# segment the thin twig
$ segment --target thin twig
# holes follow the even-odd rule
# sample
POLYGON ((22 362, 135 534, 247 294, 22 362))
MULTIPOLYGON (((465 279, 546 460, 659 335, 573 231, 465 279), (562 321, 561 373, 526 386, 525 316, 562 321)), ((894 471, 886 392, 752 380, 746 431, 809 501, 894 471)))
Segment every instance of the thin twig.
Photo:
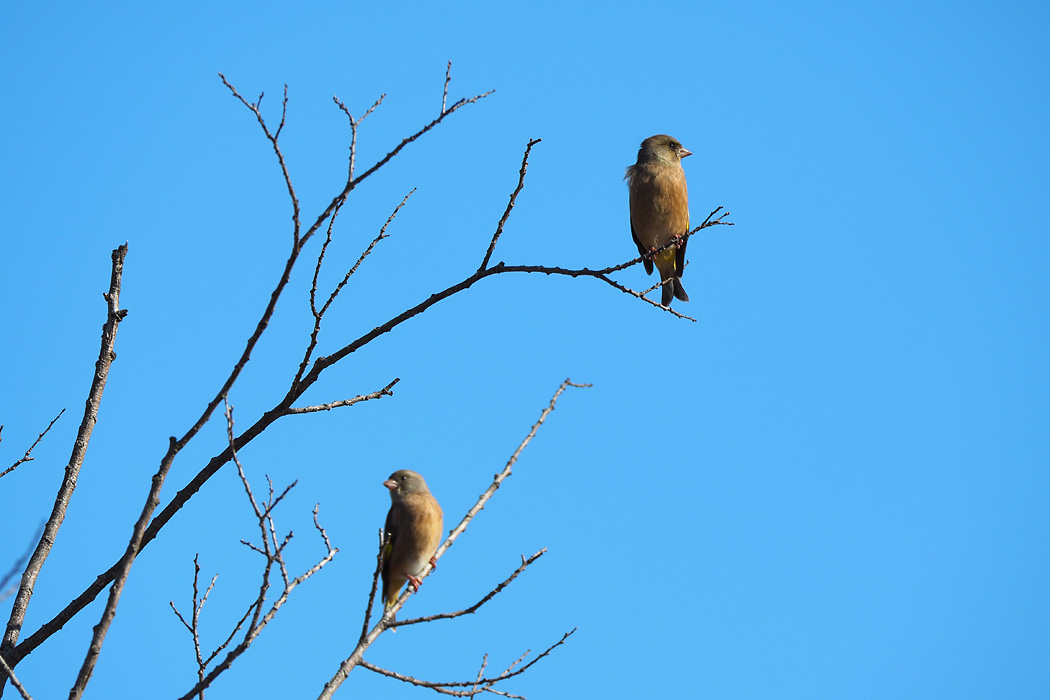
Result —
POLYGON ((641 292, 636 291, 621 284, 604 275, 597 275, 598 279, 604 281, 620 291, 635 297, 643 301, 659 308, 677 317, 694 322, 696 322, 696 318, 681 313, 669 307, 663 306, 645 295, 662 285, 658 284, 648 290, 641 292))
MULTIPOLYGON (((404 148, 428 132, 442 122, 445 118, 467 105, 472 104, 492 94, 496 90, 491 90, 468 98, 463 98, 442 112, 439 116, 410 136, 405 138, 391 151, 372 166, 362 175, 358 178, 354 178, 353 149, 347 180, 342 190, 334 198, 303 237, 304 244, 332 213, 360 183, 377 171, 393 158, 397 156, 404 148)), ((352 131, 352 145, 355 141, 357 128, 364 117, 355 122, 349 112, 337 98, 333 98, 350 119, 352 131)), ((374 104, 372 110, 382 101, 382 97, 374 104)))
POLYGON ((503 471, 495 477, 493 483, 461 522, 442 546, 437 550, 438 557, 451 546, 455 539, 452 535, 457 535, 464 530, 471 519, 480 511, 506 478, 510 476, 513 468, 521 454, 535 436, 549 415, 555 408, 558 399, 567 387, 582 388, 589 388, 594 385, 587 383, 574 383, 568 378, 563 381, 550 400, 547 407, 542 410, 540 416, 531 428, 529 432, 508 460, 503 471))
POLYGON ((379 542, 379 547, 377 551, 377 561, 375 571, 373 577, 367 604, 365 611, 362 631, 359 642, 364 640, 368 633, 372 608, 373 608, 375 596, 378 588, 378 583, 382 568, 384 553, 385 538, 389 537, 389 533, 385 533, 381 527, 378 532, 379 542))
POLYGON ((44 431, 38 435, 38 437, 34 442, 26 451, 23 457, 19 458, 13 465, 0 473, 1 478, 15 469, 20 465, 34 459, 31 455, 32 450, 36 447, 51 428, 64 412, 64 407, 57 416, 52 420, 44 431))
POLYGON ((482 663, 479 669, 478 673, 476 677, 474 686, 472 688, 473 693, 472 693, 471 697, 476 693, 481 682, 484 676, 484 671, 487 666, 488 660, 488 654, 486 653, 483 657, 482 663))
POLYGON ((314 320, 314 326, 303 357, 291 385, 291 391, 295 390, 312 357, 313 352, 316 347, 323 317, 340 292, 365 259, 380 241, 388 237, 386 230, 417 188, 413 188, 397 206, 380 229, 379 233, 361 254, 356 262, 347 272, 342 280, 333 290, 320 310, 316 306, 316 291, 319 275, 326 250, 332 238, 332 228, 340 207, 336 208, 329 222, 326 239, 317 258, 310 294, 310 305, 314 320))
MULTIPOLYGON (((198 601, 199 593, 199 575, 200 571, 199 558, 199 552, 194 556, 194 573, 192 587, 192 607, 191 622, 187 622, 175 605, 173 600, 168 602, 174 613, 191 635, 198 671, 198 679, 203 680, 207 665, 215 655, 214 652, 207 661, 202 656, 199 623, 200 614, 207 599, 215 585, 218 575, 213 576, 204 594, 198 601)), ((203 690, 199 693, 199 700, 203 700, 204 695, 203 690)))
POLYGON ((414 187, 401 201, 395 208, 381 228, 378 234, 360 255, 358 259, 354 264, 347 272, 339 284, 334 288, 325 304, 318 315, 323 316, 350 278, 357 270, 365 259, 369 256, 378 243, 389 236, 386 232, 388 228, 402 208, 404 207, 410 197, 417 191, 414 187))
POLYGON ((392 388, 400 381, 400 378, 396 378, 381 389, 366 395, 362 395, 349 399, 318 405, 303 407, 291 407, 285 412, 288 414, 302 414, 323 411, 328 411, 333 409, 356 404, 361 402, 380 398, 384 396, 393 396, 392 388))
POLYGON ((372 113, 382 102, 386 95, 384 92, 359 119, 355 120, 346 106, 337 96, 333 96, 333 100, 347 116, 350 123, 352 135, 349 149, 350 153, 348 167, 348 180, 352 182, 356 159, 356 150, 357 130, 364 119, 372 113))
MULTIPOLYGON (((429 575, 436 563, 466 529, 470 522, 484 507, 487 502, 500 487, 503 481, 511 475, 513 467, 521 454, 535 436, 547 417, 554 409, 558 399, 567 387, 590 388, 591 384, 572 383, 570 379, 565 379, 551 398, 547 407, 543 409, 539 418, 507 462, 502 472, 494 476, 493 482, 459 523, 450 533, 448 537, 438 548, 433 558, 434 564, 427 563, 418 576, 421 580, 429 575)), ((407 587, 399 599, 383 617, 386 622, 396 613, 414 592, 411 587, 407 587)))
POLYGON ((280 133, 283 129, 286 122, 288 99, 288 85, 284 85, 281 119, 277 129, 272 134, 261 113, 260 109, 263 93, 255 103, 248 102, 224 76, 221 71, 218 75, 224 84, 237 99, 255 115, 260 126, 270 142, 279 162, 293 209, 293 248, 299 248, 302 242, 299 237, 300 225, 300 208, 299 203, 284 156, 278 144, 280 133))
POLYGON ((591 272, 597 275, 606 275, 641 263, 644 258, 651 258, 664 250, 677 245, 704 229, 720 225, 733 226, 733 222, 725 221, 724 218, 729 215, 730 211, 725 211, 716 219, 712 220, 713 215, 723 208, 719 206, 708 215, 703 223, 678 237, 671 239, 664 244, 647 252, 644 257, 639 256, 620 264, 591 272))
POLYGON ((24 700, 32 700, 32 698, 28 692, 18 679, 13 670, 0 655, 0 674, 6 675, 6 678, 10 680, 12 684, 20 694, 24 700))
MULTIPOLYGON (((516 671, 507 670, 495 677, 469 681, 437 682, 425 681, 376 666, 362 659, 359 665, 374 672, 421 687, 429 688, 444 694, 463 696, 471 696, 478 691, 472 690, 466 691, 452 691, 451 688, 475 686, 479 684, 488 687, 508 679, 522 674, 541 659, 547 656, 556 648, 564 643, 571 636, 576 632, 576 628, 564 634, 561 639, 546 649, 530 662, 516 671)), ((511 668, 519 662, 515 661, 511 668)), ((488 692, 499 692, 494 690, 488 692)))
POLYGON ((351 276, 355 273, 362 263, 371 253, 378 243, 390 235, 385 232, 402 208, 404 207, 410 197, 417 191, 414 187, 401 201, 395 208, 381 228, 378 234, 361 254, 358 259, 345 275, 338 285, 334 288, 325 304, 317 315, 322 317, 334 301, 351 276))
POLYGON ((320 249, 315 266, 309 297, 311 312, 316 321, 320 315, 316 306, 316 295, 318 282, 325 255, 333 237, 334 225, 343 204, 341 204, 335 208, 328 222, 325 240, 320 249))
POLYGON ((478 269, 479 273, 487 267, 494 249, 515 204, 517 198, 523 187, 528 165, 528 160, 532 147, 541 141, 541 139, 530 139, 526 147, 519 172, 519 179, 516 187, 510 196, 508 204, 496 228, 482 262, 478 269))
POLYGON ((388 625, 392 628, 444 619, 451 619, 476 612, 479 608, 498 594, 530 565, 548 551, 544 548, 527 559, 522 556, 522 564, 506 579, 471 607, 453 613, 444 613, 392 622, 388 625))
POLYGON ((450 59, 447 64, 446 75, 443 88, 443 95, 441 109, 441 114, 444 114, 446 110, 447 97, 448 93, 448 88, 451 77, 451 68, 452 62, 450 59))

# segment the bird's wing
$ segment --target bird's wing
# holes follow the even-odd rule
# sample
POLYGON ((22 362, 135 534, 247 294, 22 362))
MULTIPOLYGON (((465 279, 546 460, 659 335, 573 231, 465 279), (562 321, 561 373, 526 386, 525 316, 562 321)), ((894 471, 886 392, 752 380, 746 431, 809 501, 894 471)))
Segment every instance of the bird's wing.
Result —
POLYGON ((388 512, 385 522, 384 529, 384 545, 383 552, 384 560, 383 569, 385 574, 389 566, 393 549, 398 537, 400 520, 396 509, 393 505, 388 512))
POLYGON ((676 276, 681 278, 684 272, 685 263, 686 247, 688 242, 688 238, 685 238, 678 247, 676 255, 676 276))
POLYGON ((638 249, 640 255, 643 259, 643 264, 647 274, 651 274, 653 269, 653 262, 647 255, 648 252, 643 244, 639 240, 637 235, 635 232, 633 221, 632 220, 631 227, 632 237, 638 249))
POLYGON ((641 241, 639 239, 635 230, 633 212, 631 212, 631 229, 632 237, 638 249, 640 255, 643 259, 643 264, 647 274, 651 274, 653 270, 653 262, 647 255, 648 251, 641 241))

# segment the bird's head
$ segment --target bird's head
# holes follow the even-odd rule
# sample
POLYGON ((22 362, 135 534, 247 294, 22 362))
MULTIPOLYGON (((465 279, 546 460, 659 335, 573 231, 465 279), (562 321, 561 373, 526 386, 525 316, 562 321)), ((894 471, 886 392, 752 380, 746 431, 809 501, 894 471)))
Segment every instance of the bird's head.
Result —
POLYGON ((687 149, 674 137, 664 134, 659 134, 647 138, 641 144, 638 154, 638 163, 652 162, 679 163, 681 159, 693 154, 687 149))
POLYGON ((403 469, 395 472, 382 484, 389 489, 392 498, 400 498, 415 493, 425 493, 429 491, 425 481, 422 476, 415 472, 407 469, 403 469))

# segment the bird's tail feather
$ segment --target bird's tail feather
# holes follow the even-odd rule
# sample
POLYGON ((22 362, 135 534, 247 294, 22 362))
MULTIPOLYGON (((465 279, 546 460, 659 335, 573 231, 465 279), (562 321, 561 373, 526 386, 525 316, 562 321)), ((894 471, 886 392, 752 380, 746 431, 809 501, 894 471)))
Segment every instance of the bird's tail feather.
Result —
MULTIPOLYGON (((384 615, 396 602, 398 597, 395 592, 394 598, 388 600, 384 600, 384 615)), ((389 622, 392 623, 396 620, 396 613, 390 615, 389 622)), ((397 628, 395 627, 390 629, 392 632, 396 632, 397 628)))
POLYGON ((667 280, 662 283, 661 296, 661 304, 666 307, 670 306, 674 293, 674 281, 678 278, 674 278, 671 280, 667 280))
POLYGON ((669 307, 674 297, 684 302, 689 302, 689 296, 685 291, 681 281, 677 276, 667 280, 662 283, 661 296, 661 304, 666 307, 669 307))
POLYGON ((689 297, 685 290, 679 277, 675 277, 673 280, 673 296, 683 302, 689 302, 689 297))

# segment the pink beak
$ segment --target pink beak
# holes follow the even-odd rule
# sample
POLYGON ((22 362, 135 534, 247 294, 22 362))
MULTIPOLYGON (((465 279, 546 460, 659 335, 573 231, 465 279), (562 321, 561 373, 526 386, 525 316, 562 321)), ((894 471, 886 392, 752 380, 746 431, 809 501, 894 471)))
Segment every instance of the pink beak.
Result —
POLYGON ((384 480, 383 485, 390 490, 393 491, 397 488, 397 483, 393 479, 389 479, 385 481, 384 480))
POLYGON ((681 147, 679 152, 680 158, 681 159, 686 157, 693 154, 693 153, 684 147, 681 147))

